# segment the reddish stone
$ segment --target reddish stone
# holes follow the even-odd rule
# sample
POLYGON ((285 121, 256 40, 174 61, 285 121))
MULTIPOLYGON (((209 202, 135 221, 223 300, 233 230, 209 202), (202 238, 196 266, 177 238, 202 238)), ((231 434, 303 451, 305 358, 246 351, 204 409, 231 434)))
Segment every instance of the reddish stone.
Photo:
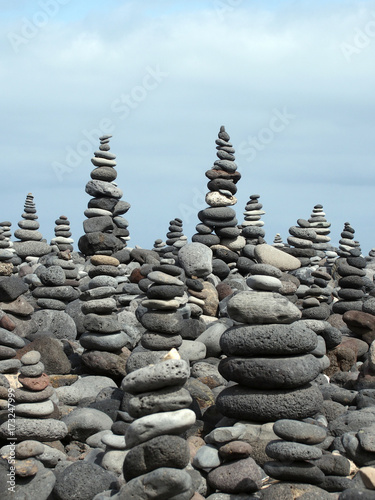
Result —
POLYGON ((232 294, 233 292, 233 288, 232 290, 231 286, 226 283, 219 283, 216 287, 218 294, 219 301, 223 300, 226 297, 232 294))
POLYGON ((0 319, 0 327, 5 329, 9 331, 13 331, 16 327, 16 325, 8 315, 4 314, 0 319))
POLYGON ((361 336, 370 332, 375 332, 375 317, 371 314, 360 311, 351 310, 345 312, 342 317, 343 321, 347 324, 348 328, 354 333, 361 336))
POLYGON ((242 441, 236 440, 225 444, 220 447, 218 451, 221 458, 225 460, 236 460, 246 458, 251 456, 252 451, 252 447, 249 443, 242 441))
POLYGON ((138 284, 138 282, 146 277, 141 274, 140 268, 135 268, 131 273, 129 277, 129 281, 132 283, 134 283, 138 284))
POLYGON ((369 349, 369 347, 368 343, 363 340, 357 338, 351 337, 343 337, 343 339, 341 343, 342 346, 352 349, 356 354, 357 358, 361 358, 369 349))
POLYGON ((38 377, 26 377, 20 374, 18 379, 21 384, 26 388, 35 391, 39 391, 44 389, 50 384, 50 380, 49 376, 45 373, 38 377))
POLYGON ((341 371, 348 372, 356 362, 357 359, 356 352, 352 349, 341 344, 326 353, 330 361, 330 365, 325 371, 324 369, 324 374, 330 377, 336 373, 341 371))

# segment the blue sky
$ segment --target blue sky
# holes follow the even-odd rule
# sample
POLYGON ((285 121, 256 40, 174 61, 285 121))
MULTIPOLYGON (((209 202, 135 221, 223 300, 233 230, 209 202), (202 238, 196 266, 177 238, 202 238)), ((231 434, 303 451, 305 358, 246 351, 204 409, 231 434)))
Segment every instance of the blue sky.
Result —
POLYGON ((315 204, 322 204, 331 228, 332 244, 337 245, 345 222, 350 222, 365 255, 375 246, 374 216, 375 158, 374 124, 375 108, 375 1, 256 1, 238 0, 134 2, 121 1, 27 0, 16 3, 1 2, 0 31, 3 127, 2 132, 2 183, 4 187, 0 200, 0 220, 11 220, 15 232, 28 191, 33 193, 44 238, 52 239, 55 219, 64 214, 70 219, 75 242, 83 233, 83 213, 90 198, 84 191, 92 168, 90 160, 99 143, 98 134, 112 132, 111 151, 117 155, 118 184, 131 207, 127 215, 131 239, 128 246, 152 247, 156 238, 165 238, 171 218, 182 217, 188 239, 194 234, 198 211, 205 207, 206 173, 216 159, 215 139, 221 125, 225 125, 235 149, 238 169, 243 176, 238 185, 236 212, 239 222, 250 194, 258 193, 263 204, 266 240, 270 244, 278 232, 286 242, 288 230, 300 218, 308 219, 315 204))

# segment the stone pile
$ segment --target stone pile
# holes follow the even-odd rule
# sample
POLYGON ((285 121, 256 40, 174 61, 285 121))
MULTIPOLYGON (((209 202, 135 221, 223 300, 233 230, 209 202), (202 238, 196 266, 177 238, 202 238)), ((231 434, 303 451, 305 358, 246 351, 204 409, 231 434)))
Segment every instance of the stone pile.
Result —
POLYGON ((281 235, 278 233, 277 233, 274 238, 273 245, 274 247, 278 248, 282 248, 286 245, 285 244, 282 239, 281 235))
POLYGON ((259 201, 260 195, 256 194, 250 196, 250 198, 245 207, 244 213, 245 217, 241 225, 241 232, 242 236, 246 239, 246 244, 255 245, 265 243, 264 236, 265 236, 265 232, 263 228, 264 224, 260 217, 266 213, 262 210, 263 206, 259 201))
POLYGON ((299 419, 314 415, 320 408, 323 402, 321 391, 311 382, 320 374, 321 366, 319 361, 311 352, 318 346, 318 338, 315 332, 298 322, 301 316, 299 309, 286 298, 275 292, 244 291, 238 293, 229 299, 227 309, 230 318, 239 323, 223 333, 220 340, 222 351, 227 357, 220 361, 219 371, 224 378, 233 383, 224 389, 217 397, 216 404, 222 414, 231 418, 264 422, 269 422, 284 418, 299 419))
POLYGON ((53 388, 50 384, 50 378, 44 371, 44 365, 41 361, 41 354, 37 351, 29 351, 21 357, 21 362, 20 373, 18 380, 22 387, 18 387, 13 391, 14 399, 14 426, 8 427, 7 421, 0 426, 0 438, 12 437, 17 439, 17 441, 32 440, 47 442, 59 440, 65 437, 67 433, 67 428, 65 424, 59 420, 60 415, 56 405, 57 401, 53 388))
POLYGON ((197 233, 192 237, 192 241, 202 243, 210 247, 214 245, 220 245, 227 248, 216 250, 216 255, 219 259, 228 254, 232 257, 239 247, 243 247, 242 239, 238 240, 242 231, 237 226, 236 212, 230 207, 236 204, 237 200, 235 196, 237 189, 236 185, 241 176, 237 170, 237 166, 235 162, 234 149, 230 142, 230 137, 222 125, 216 141, 218 160, 215 161, 213 166, 210 170, 206 171, 206 176, 210 179, 207 185, 209 192, 206 196, 206 203, 210 206, 197 213, 201 223, 196 226, 197 233))
POLYGON ((38 218, 33 196, 30 192, 25 199, 24 212, 22 215, 22 219, 18 224, 19 228, 14 232, 14 236, 20 240, 13 243, 15 252, 24 261, 32 261, 37 262, 38 258, 51 252, 51 248, 43 238, 42 234, 38 231, 39 225, 38 218))
POLYGON ((55 236, 50 243, 52 245, 56 245, 60 252, 67 251, 73 252, 73 245, 74 241, 71 237, 72 235, 70 227, 70 222, 66 216, 62 215, 57 219, 55 221, 55 226, 54 230, 55 236))
POLYGON ((82 362, 91 372, 108 375, 108 365, 117 367, 117 376, 125 373, 119 367, 124 366, 126 362, 121 359, 122 348, 127 344, 127 336, 118 320, 116 294, 118 283, 117 278, 121 275, 120 262, 114 257, 103 255, 95 255, 90 258, 91 267, 88 272, 90 279, 86 288, 82 292, 80 298, 82 302, 81 309, 84 315, 83 324, 85 331, 79 338, 80 344, 85 350, 82 355, 82 362))
POLYGON ((11 222, 7 221, 2 221, 4 222, 0 222, 0 276, 9 276, 13 273, 14 263, 17 265, 21 262, 15 253, 13 246, 13 244, 10 240, 11 234, 11 222))
MULTIPOLYGON (((350 310, 362 311, 365 295, 366 259, 362 256, 359 248, 351 248, 347 245, 346 257, 340 257, 335 264, 335 271, 339 277, 338 282, 339 288, 337 292, 339 300, 334 303, 332 307, 333 313, 342 314, 350 310)), ((343 253, 341 248, 340 253, 343 253)))
POLYGON ((151 488, 157 490, 159 498, 167 498, 183 500, 190 500, 194 494, 195 490, 191 476, 185 469, 190 461, 189 445, 182 435, 194 425, 196 418, 195 413, 187 407, 192 403, 191 394, 183 387, 191 374, 188 363, 181 359, 170 359, 168 355, 165 360, 131 371, 123 380, 121 387, 129 396, 127 403, 127 411, 134 420, 126 430, 125 439, 127 453, 124 460, 123 473, 126 483, 119 491, 120 498, 148 498, 145 492, 151 488))
POLYGON ((329 236, 331 223, 326 220, 322 205, 317 203, 314 207, 310 217, 307 221, 310 223, 310 227, 314 230, 316 234, 316 238, 313 243, 313 248, 318 249, 316 250, 326 251, 331 249, 330 240, 329 236))
POLYGON ((117 176, 116 167, 116 155, 109 152, 110 149, 109 142, 111 135, 106 135, 99 138, 100 142, 99 150, 95 152, 91 161, 95 167, 91 174, 91 179, 86 185, 86 193, 93 197, 89 202, 84 214, 87 218, 83 224, 85 234, 79 239, 78 246, 83 255, 90 256, 98 253, 100 254, 111 255, 125 247, 129 238, 128 223, 122 215, 126 213, 130 208, 130 204, 121 200, 123 193, 114 182, 117 176))
POLYGON ((340 257, 349 257, 351 254, 351 250, 356 249, 360 251, 360 246, 359 242, 354 240, 354 236, 355 230, 351 226, 349 222, 345 222, 343 231, 341 233, 341 238, 339 241, 339 246, 338 253, 340 257))
POLYGON ((302 306, 302 317, 312 319, 327 320, 331 313, 331 305, 333 298, 334 284, 331 275, 326 272, 325 268, 317 268, 311 272, 311 278, 313 282, 303 294, 301 306, 302 306))
POLYGON ((320 426, 292 419, 282 419, 275 422, 273 429, 274 433, 281 439, 270 441, 267 445, 265 450, 268 456, 275 460, 266 463, 264 469, 267 474, 275 479, 283 481, 292 481, 317 485, 321 485, 325 479, 325 475, 319 467, 314 462, 319 463, 323 456, 322 450, 316 446, 324 441, 327 435, 326 429, 320 426))
MULTIPOLYGON (((179 249, 183 247, 187 242, 187 237, 183 233, 183 222, 180 218, 176 218, 171 220, 169 224, 169 231, 166 235, 166 247, 162 248, 161 252, 164 258, 174 258, 177 256, 179 249)), ((159 245, 163 242, 160 240, 159 245)))
POLYGON ((314 249, 314 243, 317 239, 317 234, 309 222, 304 219, 298 219, 297 222, 298 226, 291 226, 289 229, 290 236, 286 239, 290 247, 284 247, 283 250, 296 257, 301 261, 302 266, 307 266, 314 265, 326 256, 323 251, 314 249))

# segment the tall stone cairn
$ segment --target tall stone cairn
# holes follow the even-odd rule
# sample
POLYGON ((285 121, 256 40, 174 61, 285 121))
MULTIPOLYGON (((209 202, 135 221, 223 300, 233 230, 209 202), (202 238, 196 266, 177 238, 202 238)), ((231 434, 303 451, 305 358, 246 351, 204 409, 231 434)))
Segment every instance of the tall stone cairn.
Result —
POLYGON ((125 247, 129 239, 128 222, 122 215, 126 213, 130 207, 129 203, 121 200, 123 193, 113 181, 117 178, 116 165, 116 155, 110 152, 109 142, 111 135, 104 135, 99 138, 100 142, 99 150, 95 152, 91 161, 95 167, 91 174, 91 179, 86 185, 85 192, 93 197, 89 202, 84 214, 87 218, 83 224, 85 234, 80 239, 78 243, 79 250, 85 255, 90 256, 96 254, 111 255, 125 247))

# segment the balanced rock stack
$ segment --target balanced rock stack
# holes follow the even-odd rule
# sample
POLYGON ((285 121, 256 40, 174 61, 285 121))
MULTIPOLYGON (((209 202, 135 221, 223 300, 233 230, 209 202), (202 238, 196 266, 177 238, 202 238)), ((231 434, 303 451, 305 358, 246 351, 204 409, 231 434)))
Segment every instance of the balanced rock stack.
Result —
POLYGON ((349 222, 344 222, 344 228, 341 234, 341 238, 339 241, 339 249, 338 253, 340 257, 346 257, 350 256, 351 250, 356 249, 360 250, 360 246, 358 242, 354 240, 354 236, 355 230, 351 226, 349 222))
POLYGON ((116 293, 118 282, 116 278, 121 274, 119 267, 119 261, 114 257, 103 255, 96 255, 91 257, 90 261, 92 266, 88 272, 90 279, 87 289, 81 293, 80 299, 83 301, 81 308, 82 312, 85 316, 83 322, 83 326, 86 330, 79 339, 81 344, 85 349, 82 355, 82 361, 92 371, 97 373, 104 374, 103 360, 106 355, 102 351, 109 353, 113 363, 114 356, 119 357, 121 354, 121 350, 125 345, 127 341, 127 335, 122 329, 116 313, 117 307, 117 303, 114 297, 116 293))
POLYGON ((41 269, 38 273, 42 286, 35 287, 32 293, 37 300, 37 304, 40 309, 48 309, 64 311, 68 303, 71 302, 79 297, 79 293, 76 287, 66 284, 66 277, 65 270, 59 265, 60 259, 58 259, 54 256, 51 263, 52 265, 41 266, 41 269))
POLYGON ((238 293, 229 299, 227 309, 229 317, 239 323, 225 331, 221 336, 220 343, 222 350, 227 357, 220 361, 219 371, 225 379, 234 383, 223 390, 217 397, 216 404, 222 414, 231 418, 264 422, 270 422, 284 418, 299 419, 311 416, 318 412, 324 402, 318 387, 311 383, 320 373, 321 367, 319 360, 311 353, 318 345, 318 338, 315 332, 299 322, 301 315, 299 309, 286 298, 276 292, 244 291, 238 293))
POLYGON ((13 243, 17 255, 23 260, 36 260, 38 258, 51 252, 51 248, 43 238, 42 234, 38 231, 39 227, 38 217, 36 211, 33 194, 29 193, 26 198, 22 219, 18 224, 19 228, 15 231, 14 236, 20 240, 13 243))
POLYGON ((255 194, 250 196, 250 198, 245 207, 244 213, 245 217, 241 225, 242 233, 241 231, 242 236, 246 239, 246 244, 255 245, 265 243, 264 236, 265 236, 265 232, 263 228, 264 224, 260 217, 266 213, 262 210, 263 206, 259 201, 260 194, 255 194))
POLYGON ((15 425, 14 433, 12 435, 12 429, 8 427, 8 422, 3 423, 0 427, 0 438, 16 436, 18 441, 31 440, 42 441, 42 442, 59 440, 65 437, 68 431, 65 423, 59 420, 59 410, 54 402, 55 392, 53 388, 50 384, 50 378, 44 371, 44 366, 41 360, 41 354, 37 351, 29 351, 21 357, 21 364, 20 373, 18 380, 22 387, 19 387, 14 390, 15 410, 14 410, 16 417, 13 421, 15 425))
POLYGON ((337 292, 339 300, 333 304, 332 309, 333 313, 343 314, 347 311, 351 310, 362 311, 363 301, 365 294, 366 259, 362 256, 359 248, 352 248, 346 252, 347 258, 341 257, 336 261, 335 266, 336 271, 339 276, 338 285, 340 287, 337 292))
POLYGON ((304 293, 302 303, 302 318, 325 320, 330 316, 331 310, 330 304, 332 304, 334 288, 332 278, 330 274, 328 274, 324 268, 317 268, 311 272, 311 278, 314 282, 304 293))
POLYGON ((314 242, 313 247, 318 250, 322 250, 325 251, 331 248, 329 235, 331 223, 329 223, 325 217, 326 214, 324 213, 322 204, 318 204, 314 206, 314 207, 310 217, 307 221, 310 223, 310 227, 313 228, 317 236, 314 242))
POLYGON ((325 257, 324 252, 314 248, 314 243, 317 238, 317 234, 309 222, 303 219, 298 219, 297 222, 298 226, 290 226, 289 231, 290 235, 287 240, 290 247, 284 247, 283 250, 299 259, 302 266, 307 266, 315 264, 325 257))
POLYGON ((141 340, 141 345, 146 349, 153 351, 168 351, 173 348, 177 348, 181 346, 182 340, 180 333, 183 327, 183 314, 180 310, 187 301, 187 297, 185 293, 185 284, 183 270, 178 266, 166 263, 157 266, 153 266, 151 272, 147 273, 147 278, 151 283, 146 292, 147 297, 140 305, 148 310, 140 317, 140 322, 146 330, 143 334, 141 340))
POLYGON ((125 457, 122 472, 127 483, 120 489, 119 498, 148 498, 147 490, 155 491, 155 498, 167 498, 183 500, 190 500, 195 492, 191 476, 185 469, 190 460, 189 446, 182 436, 195 423, 196 417, 194 412, 188 408, 192 401, 191 394, 183 387, 190 375, 189 363, 181 359, 170 359, 178 357, 178 353, 173 350, 165 359, 153 365, 149 365, 128 373, 121 384, 121 389, 130 394, 127 404, 127 412, 135 419, 126 430, 125 437, 126 448, 129 450, 125 457))
POLYGON ((286 245, 285 244, 282 240, 281 236, 278 232, 275 236, 273 243, 273 246, 277 248, 282 248, 286 245))
POLYGON ((265 450, 267 455, 276 461, 266 462, 264 468, 265 472, 270 476, 275 479, 283 481, 293 481, 318 485, 323 483, 325 476, 322 471, 314 462, 322 458, 323 454, 322 450, 318 446, 313 446, 323 442, 327 435, 326 429, 320 426, 292 419, 283 419, 275 422, 273 429, 274 433, 282 439, 278 440, 273 440, 268 443, 265 450))
POLYGON ((17 257, 13 248, 13 244, 10 240, 11 234, 11 222, 7 221, 2 221, 4 222, 0 222, 0 276, 8 276, 12 274, 14 268, 13 264, 14 256, 17 260, 17 257))
POLYGON ((235 162, 234 149, 229 141, 230 137, 222 125, 216 141, 218 158, 211 169, 207 171, 205 175, 210 179, 207 186, 210 191, 206 196, 206 203, 210 206, 197 213, 201 223, 196 226, 197 233, 192 237, 192 241, 202 243, 210 247, 214 245, 236 245, 236 241, 242 232, 237 226, 236 212, 230 207, 236 204, 237 200, 235 196, 237 189, 236 184, 241 177, 235 162))
POLYGON ((70 228, 70 223, 66 216, 62 215, 55 221, 55 229, 54 227, 55 237, 51 241, 51 245, 56 245, 60 251, 65 251, 67 250, 71 252, 73 251, 73 245, 74 240, 71 238, 72 234, 70 228))
POLYGON ((180 218, 176 218, 171 220, 169 224, 169 231, 166 235, 167 239, 166 238, 166 243, 167 247, 163 249, 163 254, 165 258, 176 256, 178 253, 179 249, 187 243, 187 239, 183 232, 183 222, 180 218), (172 255, 166 255, 170 253, 172 255))
POLYGON ((84 214, 87 218, 83 224, 85 234, 79 239, 78 246, 81 252, 85 255, 93 255, 97 253, 110 255, 126 246, 126 242, 129 238, 128 223, 126 219, 121 216, 130 209, 130 204, 120 200, 123 194, 122 190, 113 182, 117 176, 115 155, 109 152, 110 147, 109 144, 110 135, 106 135, 99 138, 100 142, 99 151, 96 151, 91 161, 96 168, 91 172, 91 180, 86 185, 86 193, 94 197, 89 202, 84 214))

